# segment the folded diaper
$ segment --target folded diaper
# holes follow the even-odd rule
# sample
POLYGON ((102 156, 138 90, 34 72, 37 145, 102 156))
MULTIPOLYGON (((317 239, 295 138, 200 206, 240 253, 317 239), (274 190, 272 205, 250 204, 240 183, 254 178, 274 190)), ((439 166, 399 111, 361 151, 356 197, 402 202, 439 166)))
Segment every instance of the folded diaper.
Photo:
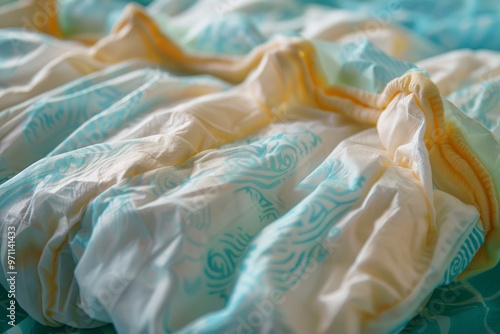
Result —
MULTIPOLYGON (((431 25, 431 21, 449 8, 429 2, 427 10, 404 0, 379 25, 380 35, 354 28, 372 23, 371 17, 385 8, 383 3, 334 2, 323 3, 243 1, 159 1, 138 5, 109 0, 97 14, 95 1, 16 2, 0 7, 0 25, 22 28, 23 18, 45 14, 48 22, 34 31, 11 28, 0 30, 0 219, 2 233, 15 226, 16 303, 26 314, 18 313, 15 331, 48 333, 56 326, 88 333, 446 333, 499 330, 498 265, 500 244, 500 170, 499 57, 496 51, 446 50, 465 46, 495 49, 493 32, 496 3, 484 3, 470 11, 458 10, 449 17, 483 20, 484 39, 442 42, 454 32, 450 20, 431 25)), ((9 291, 7 243, 2 238, 0 283, 9 291)))

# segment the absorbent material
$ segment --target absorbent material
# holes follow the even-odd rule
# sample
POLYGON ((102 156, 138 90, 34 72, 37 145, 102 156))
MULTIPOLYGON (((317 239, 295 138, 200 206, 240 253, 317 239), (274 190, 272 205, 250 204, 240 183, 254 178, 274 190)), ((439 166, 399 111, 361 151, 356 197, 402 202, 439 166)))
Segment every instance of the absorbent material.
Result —
MULTIPOLYGON (((500 250, 500 114, 498 33, 496 1, 461 7, 448 15, 466 22, 458 28, 445 19, 439 26, 433 20, 449 10, 432 2, 426 10, 406 0, 387 14, 381 1, 364 6, 359 2, 165 1, 134 3, 107 1, 97 13, 97 1, 13 2, 0 7, 0 70, 0 225, 3 236, 11 225, 16 227, 16 303, 27 314, 18 316, 17 330, 45 333, 58 326, 87 333, 457 333, 478 329, 493 333, 500 327, 497 273, 500 250), (456 34, 469 22, 483 22, 476 39, 456 34), (46 25, 24 26, 34 13, 46 13, 46 25), (477 320, 463 326, 463 319, 477 320)), ((2 238, 0 283, 8 290, 7 244, 2 238)))

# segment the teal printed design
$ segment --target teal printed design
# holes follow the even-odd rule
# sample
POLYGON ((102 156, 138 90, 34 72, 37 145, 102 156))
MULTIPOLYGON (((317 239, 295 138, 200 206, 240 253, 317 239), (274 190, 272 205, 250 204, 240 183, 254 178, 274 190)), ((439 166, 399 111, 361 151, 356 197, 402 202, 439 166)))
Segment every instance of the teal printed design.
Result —
POLYGON ((351 183, 344 183, 348 180, 351 180, 348 168, 344 167, 343 163, 337 160, 333 160, 327 159, 311 173, 300 183, 297 186, 297 188, 313 191, 326 180, 333 182, 339 182, 339 186, 346 190, 341 193, 344 194, 351 192, 351 189, 355 189, 362 186, 365 180, 366 179, 362 176, 352 179, 351 183))
POLYGON ((397 60, 389 56, 385 53, 372 45, 367 39, 362 39, 357 42, 347 44, 342 49, 340 58, 343 65, 342 66, 339 75, 339 80, 347 84, 351 85, 373 92, 381 92, 390 81, 401 76, 410 70, 414 70, 418 67, 411 63, 397 60))
POLYGON ((230 286, 232 282, 239 262, 246 250, 253 236, 245 232, 241 226, 237 226, 237 233, 224 232, 222 238, 217 241, 223 248, 219 250, 213 248, 209 250, 207 254, 206 265, 204 270, 207 280, 208 295, 217 295, 222 299, 227 301, 230 291, 230 286))
POLYGON ((173 166, 171 167, 163 168, 159 170, 151 177, 151 181, 149 182, 149 186, 151 189, 151 194, 156 198, 171 193, 169 192, 184 184, 187 184, 188 180, 192 179, 192 176, 186 173, 183 173, 182 169, 178 167, 173 166))
POLYGON ((226 302, 232 289, 236 272, 240 263, 248 249, 251 242, 255 236, 262 227, 273 222, 281 216, 280 212, 270 200, 266 199, 260 191, 251 187, 244 187, 236 190, 235 193, 245 193, 258 211, 259 224, 255 221, 249 221, 245 226, 229 227, 228 231, 223 233, 221 237, 215 242, 211 244, 206 256, 206 262, 204 272, 207 279, 207 289, 209 295, 216 295, 226 302), (250 226, 246 225, 253 224, 250 226))
POLYGON ((28 61, 24 58, 26 58, 39 47, 38 43, 29 39, 23 38, 23 32, 17 29, 3 29, 0 35, 0 88, 7 88, 11 85, 7 84, 9 78, 17 74, 24 61, 28 61))
POLYGON ((29 144, 38 149, 40 141, 43 141, 46 146, 53 148, 69 135, 81 124, 86 120, 91 118, 94 114, 89 114, 89 110, 93 110, 97 113, 106 108, 116 101, 123 97, 124 93, 111 86, 104 84, 95 85, 92 81, 87 79, 79 82, 75 85, 68 88, 63 94, 51 99, 36 102, 29 110, 26 122, 25 121, 23 132, 29 144), (89 108, 89 102, 95 103, 99 108, 89 108))
POLYGON ((259 223, 269 223, 279 218, 281 215, 279 211, 270 200, 266 199, 262 192, 257 189, 250 186, 240 188, 235 191, 235 193, 242 192, 246 193, 250 197, 250 201, 257 206, 259 213, 259 223))
POLYGON ((120 156, 131 150, 135 146, 136 142, 127 142, 114 145, 104 144, 91 146, 69 153, 41 160, 25 169, 7 182, 0 185, 0 196, 2 200, 0 207, 0 211, 5 208, 9 207, 12 203, 30 193, 34 193, 35 189, 42 184, 46 186, 52 185, 64 179, 83 172, 88 169, 103 163, 107 160, 120 156))
POLYGON ((29 165, 47 156, 51 156, 66 152, 55 148, 74 133, 83 124, 89 119, 102 112, 125 96, 127 91, 133 90, 138 84, 133 82, 136 77, 133 72, 125 80, 121 80, 119 85, 113 85, 113 76, 123 76, 133 65, 124 63, 92 74, 71 82, 49 93, 44 97, 27 101, 27 109, 20 114, 24 122, 18 127, 22 130, 11 139, 17 141, 20 148, 26 153, 20 161, 15 150, 7 148, 0 164, 0 179, 5 182, 29 165))
POLYGON ((193 42, 187 44, 188 47, 192 47, 196 50, 210 53, 221 54, 244 55, 260 44, 264 43, 266 39, 254 25, 251 19, 245 15, 229 13, 222 18, 215 18, 208 22, 203 28, 199 30, 195 37, 193 42))
POLYGON ((230 153, 230 157, 226 162, 229 168, 223 181, 228 182, 250 185, 257 188, 267 190, 274 188, 291 176, 299 161, 311 153, 322 141, 320 137, 308 130, 297 134, 280 134, 258 141, 259 144, 253 143, 245 147, 239 148, 230 153))
POLYGON ((500 114, 499 110, 500 104, 500 78, 486 81, 479 84, 475 84, 467 86, 449 95, 448 99, 469 116, 473 118, 492 131, 500 129, 500 114))
POLYGON ((476 225, 470 234, 462 245, 459 251, 450 264, 448 268, 445 272, 441 285, 445 285, 450 283, 461 273, 466 269, 472 260, 476 253, 483 243, 485 237, 484 232, 481 228, 476 225))
POLYGON ((360 198, 360 191, 364 182, 364 177, 359 177, 351 184, 343 180, 342 175, 349 173, 340 161, 329 161, 325 164, 331 168, 326 178, 310 196, 311 200, 306 199, 306 203, 298 205, 282 218, 288 224, 276 227, 276 231, 269 231, 269 233, 276 233, 282 237, 264 254, 268 255, 273 259, 271 263, 272 270, 268 270, 272 280, 280 283, 278 286, 285 290, 300 280, 308 266, 314 261, 320 263, 325 260, 332 250, 329 245, 341 234, 340 228, 334 225, 341 217, 345 215, 360 198), (287 251, 294 249, 302 249, 302 251, 287 251))
POLYGON ((106 111, 99 114, 85 122, 78 130, 74 132, 53 151, 51 155, 59 154, 60 152, 71 151, 83 147, 99 143, 103 141, 114 132, 120 129, 123 124, 130 121, 133 117, 140 112, 143 108, 138 108, 143 96, 143 92, 139 90, 135 90, 111 106, 106 111))
POLYGON ((497 287, 498 275, 500 271, 500 265, 486 272, 464 281, 454 281, 457 275, 467 267, 477 251, 484 241, 484 231, 476 225, 461 247, 456 257, 452 261, 443 278, 443 285, 435 289, 423 309, 408 322, 402 333, 406 334, 421 333, 439 334, 452 333, 496 333, 500 328, 500 294, 497 287))
POLYGON ((321 138, 308 129, 299 133, 275 135, 267 138, 256 140, 250 139, 248 145, 230 151, 229 157, 225 162, 229 169, 220 181, 245 185, 234 190, 235 194, 245 193, 258 213, 258 221, 247 221, 234 232, 224 232, 219 240, 212 245, 212 249, 207 252, 205 271, 207 282, 208 293, 217 295, 226 302, 234 282, 234 277, 238 264, 247 250, 251 241, 260 230, 280 217, 280 211, 270 198, 266 198, 264 193, 271 191, 292 176, 301 159, 305 159, 322 142, 321 138))
MULTIPOLYGON (((280 310, 276 307, 271 317, 266 318, 257 326, 245 326, 245 321, 270 297, 266 294, 273 290, 279 291, 282 295, 290 290, 294 291, 301 279, 308 275, 313 263, 322 264, 335 249, 336 240, 342 234, 342 227, 337 225, 339 219, 349 211, 359 200, 362 194, 364 178, 351 175, 346 167, 339 161, 326 160, 319 168, 320 172, 316 173, 318 185, 313 192, 298 205, 286 214, 268 226, 253 238, 243 259, 238 277, 227 304, 223 310, 206 316, 194 326, 182 331, 189 332, 203 328, 204 332, 214 333, 221 332, 228 328, 232 329, 245 327, 249 332, 256 331, 268 325, 276 330, 283 328, 294 332, 282 322, 280 310), (266 281, 266 288, 262 289, 261 283, 266 281), (320 180, 324 175, 328 176, 320 180)), ((299 288, 310 289, 304 285, 299 288)))
MULTIPOLYGON (((252 263, 253 272, 245 275, 241 278, 244 290, 252 289, 265 276, 265 281, 270 281, 279 289, 286 290, 300 280, 308 266, 314 261, 319 264, 326 259, 332 250, 331 245, 341 233, 341 228, 335 225, 338 220, 350 210, 359 199, 364 181, 364 177, 356 177, 353 181, 346 178, 350 174, 340 161, 333 161, 327 160, 318 169, 322 172, 315 173, 318 179, 322 178, 317 188, 302 202, 276 221, 266 229, 266 235, 271 235, 271 238, 258 239, 254 242, 255 248, 250 256, 248 254, 246 261, 250 262, 260 262, 258 258, 267 258, 269 262, 262 266, 255 263, 252 263)), ((250 263, 245 266, 250 268, 250 263)))
MULTIPOLYGON (((166 270, 177 288, 172 298, 198 298, 203 295, 207 302, 202 308, 208 311, 226 304, 240 271, 245 267, 243 260, 252 249, 251 242, 262 229, 281 215, 281 204, 275 203, 275 197, 278 191, 277 187, 294 175, 294 169, 299 168, 321 142, 321 138, 307 130, 294 133, 286 133, 241 143, 241 147, 226 145, 216 150, 224 158, 216 164, 200 165, 196 167, 203 171, 190 174, 196 160, 192 159, 177 167, 166 167, 140 175, 113 187, 121 191, 112 193, 108 190, 93 202, 106 201, 107 196, 117 197, 121 193, 140 186, 140 193, 150 201, 161 197, 164 203, 155 213, 155 219, 172 226, 169 230, 173 232, 164 238, 165 243, 177 242, 175 255, 170 258, 166 270), (217 224, 213 225, 214 204, 226 200, 226 196, 231 196, 235 202, 245 203, 246 211, 241 213, 228 211, 228 216, 219 214, 217 224), (220 185, 233 191, 221 198, 220 188, 212 189, 212 185, 220 185), (255 184, 253 175, 257 169, 265 176, 255 184), (210 200, 203 196, 207 192, 214 196, 210 200), (196 192, 197 196, 190 196, 196 192)), ((171 310, 163 328, 170 330, 176 326, 168 319, 177 319, 176 311, 171 310)), ((114 220, 119 222, 121 216, 114 216, 114 220)), ((138 220, 145 218, 139 215, 138 220)))

